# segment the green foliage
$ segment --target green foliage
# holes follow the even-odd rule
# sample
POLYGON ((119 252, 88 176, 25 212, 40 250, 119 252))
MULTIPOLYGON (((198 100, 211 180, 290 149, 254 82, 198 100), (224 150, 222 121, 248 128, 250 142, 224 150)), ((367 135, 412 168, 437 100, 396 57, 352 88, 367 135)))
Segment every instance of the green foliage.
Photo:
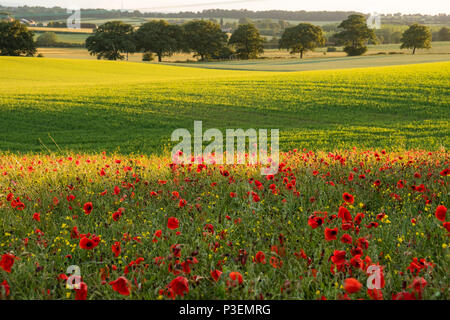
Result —
POLYGON ((154 59, 154 54, 151 52, 144 52, 142 57, 142 61, 153 61, 154 59))
POLYGON ((337 45, 345 45, 344 51, 349 55, 360 55, 364 53, 367 49, 366 45, 368 41, 373 43, 377 43, 378 41, 374 32, 374 31, 367 26, 366 19, 363 15, 355 14, 350 16, 345 20, 337 27, 344 30, 338 33, 334 37, 337 41, 337 45))
POLYGON ((312 50, 319 46, 325 45, 325 40, 323 36, 321 28, 308 23, 300 23, 299 25, 286 29, 281 38, 279 43, 280 49, 288 49, 292 53, 300 53, 300 58, 303 58, 303 53, 309 50, 312 50))
POLYGON ((95 34, 86 39, 86 47, 89 51, 91 55, 96 55, 98 59, 117 60, 117 59, 121 60, 125 59, 122 53, 132 53, 136 51, 133 34, 133 27, 120 21, 111 21, 113 22, 108 22, 102 25, 96 30, 95 34))
POLYGON ((36 48, 35 43, 33 39, 34 35, 33 32, 28 30, 27 27, 16 20, 9 22, 0 21, 0 55, 5 56, 22 56, 20 55, 33 56, 36 52, 36 48))
POLYGON ((254 59, 264 52, 263 47, 264 39, 260 35, 258 30, 253 24, 249 23, 250 24, 241 24, 234 32, 229 40, 229 44, 235 46, 237 55, 242 59, 254 59))
POLYGON ((184 42, 182 30, 180 26, 171 24, 164 20, 157 21, 151 21, 144 24, 136 31, 135 36, 137 49, 140 50, 152 52, 158 56, 158 61, 161 62, 163 56, 170 56, 183 49, 183 42, 184 42))
POLYGON ((56 33, 52 32, 46 32, 44 33, 43 33, 38 37, 36 41, 36 45, 40 47, 47 47, 54 46, 58 41, 56 33))
POLYGON ((439 30, 438 35, 438 41, 450 41, 450 28, 446 27, 443 27, 439 30))
POLYGON ((210 59, 215 55, 219 55, 223 47, 226 46, 227 40, 227 35, 221 30, 220 25, 211 21, 199 20, 194 20, 184 24, 184 29, 187 49, 195 52, 195 56, 199 56, 202 61, 210 59))
POLYGON ((413 53, 414 55, 417 48, 431 48, 431 43, 432 37, 431 32, 429 28, 423 25, 413 24, 403 33, 401 41, 401 48, 413 48, 413 53))

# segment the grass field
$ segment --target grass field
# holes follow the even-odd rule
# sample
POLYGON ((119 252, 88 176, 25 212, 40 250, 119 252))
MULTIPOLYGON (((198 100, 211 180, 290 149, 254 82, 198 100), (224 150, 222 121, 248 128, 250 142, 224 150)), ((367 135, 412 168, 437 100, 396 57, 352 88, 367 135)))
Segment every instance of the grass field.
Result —
POLYGON ((169 142, 171 132, 176 128, 193 128, 193 120, 203 120, 205 128, 279 128, 281 132, 281 145, 284 150, 292 148, 309 148, 324 150, 353 147, 377 147, 391 149, 427 148, 431 149, 448 148, 450 131, 448 110, 450 62, 389 67, 291 73, 257 72, 200 69, 150 64, 99 61, 1 57, 0 106, 2 114, 0 121, 1 150, 19 152, 45 150, 40 141, 51 150, 58 150, 49 135, 54 139, 60 148, 81 151, 160 152, 169 142))

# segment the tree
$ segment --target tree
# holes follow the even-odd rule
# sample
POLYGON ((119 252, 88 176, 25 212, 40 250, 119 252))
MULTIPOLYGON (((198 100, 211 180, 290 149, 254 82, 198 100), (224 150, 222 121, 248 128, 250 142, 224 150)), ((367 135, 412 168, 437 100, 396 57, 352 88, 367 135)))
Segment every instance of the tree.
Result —
POLYGON ((195 56, 200 57, 202 61, 216 55, 218 55, 226 44, 228 36, 222 31, 219 24, 210 21, 198 20, 194 20, 184 24, 184 33, 187 49, 195 52, 195 56))
POLYGON ((401 48, 413 48, 413 54, 415 54, 416 48, 431 48, 431 43, 432 37, 430 29, 426 26, 417 24, 412 24, 403 34, 401 40, 401 48))
POLYGON ((438 35, 438 40, 441 41, 450 41, 450 29, 446 27, 443 27, 439 30, 438 35))
POLYGON ((241 59, 252 59, 257 58, 258 54, 264 53, 263 47, 264 39, 260 36, 259 32, 253 24, 242 24, 234 31, 229 41, 229 45, 234 45, 236 48, 236 52, 241 59))
POLYGON ((376 43, 378 42, 375 34, 373 29, 371 29, 367 26, 366 19, 363 15, 358 14, 354 14, 349 16, 346 20, 342 21, 338 27, 339 28, 344 30, 336 34, 334 38, 336 39, 338 44, 344 45, 344 51, 350 56, 361 55, 367 51, 366 43, 369 41, 376 43))
POLYGON ((33 56, 36 52, 36 48, 34 40, 33 41, 34 33, 28 30, 27 27, 16 20, 9 22, 0 22, 0 55, 5 56, 22 56, 20 55, 33 56))
POLYGON ((55 33, 53 32, 45 32, 39 36, 36 41, 36 45, 40 47, 47 47, 55 45, 57 42, 57 37, 55 33))
POLYGON ((166 20, 160 20, 158 21, 152 21, 144 24, 136 31, 135 36, 137 49, 146 52, 154 52, 158 57, 158 61, 161 62, 163 56, 170 56, 183 48, 182 44, 183 40, 183 33, 181 27, 169 24, 166 20))
POLYGON ((307 23, 300 23, 299 25, 285 29, 285 30, 279 42, 280 49, 288 49, 292 53, 300 53, 300 59, 304 58, 303 57, 303 53, 309 50, 313 50, 317 47, 325 44, 325 39, 322 33, 322 29, 320 27, 307 23))
POLYGON ((133 34, 133 27, 120 21, 112 21, 104 24, 99 27, 94 34, 86 39, 86 47, 91 55, 97 55, 98 59, 118 60, 124 60, 122 53, 126 53, 128 58, 128 53, 134 53, 136 50, 133 34))

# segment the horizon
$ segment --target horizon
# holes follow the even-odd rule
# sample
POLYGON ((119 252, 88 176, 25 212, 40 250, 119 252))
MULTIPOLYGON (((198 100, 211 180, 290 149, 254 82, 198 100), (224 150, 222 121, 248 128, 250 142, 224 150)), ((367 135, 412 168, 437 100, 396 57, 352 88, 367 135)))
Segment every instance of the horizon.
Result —
POLYGON ((318 0, 313 3, 302 3, 292 0, 231 0, 225 1, 203 0, 166 0, 162 6, 160 2, 153 1, 133 0, 100 0, 96 1, 80 0, 75 1, 65 0, 60 1, 50 0, 14 0, 12 1, 0 1, 0 5, 5 6, 32 6, 72 8, 77 7, 85 9, 96 9, 119 10, 121 9, 129 11, 138 10, 144 12, 150 12, 173 13, 189 11, 194 12, 199 12, 210 9, 239 10, 244 9, 252 11, 269 11, 273 10, 292 11, 354 11, 364 13, 371 13, 376 12, 382 14, 392 14, 396 13, 407 14, 429 14, 433 15, 442 14, 450 14, 450 2, 439 0, 431 0, 425 3, 421 1, 397 1, 394 3, 388 0, 381 0, 371 4, 364 3, 354 0, 345 0, 338 2, 327 0, 318 0))

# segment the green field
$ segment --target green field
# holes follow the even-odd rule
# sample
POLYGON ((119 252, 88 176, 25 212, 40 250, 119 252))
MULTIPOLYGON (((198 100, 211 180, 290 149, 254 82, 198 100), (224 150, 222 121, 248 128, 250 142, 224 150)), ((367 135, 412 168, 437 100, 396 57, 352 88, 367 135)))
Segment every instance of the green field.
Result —
POLYGON ((65 149, 88 152, 105 151, 160 153, 169 143, 171 132, 178 127, 192 129, 194 120, 203 120, 203 128, 280 128, 281 149, 298 148, 329 150, 353 147, 375 147, 389 149, 425 148, 432 150, 450 146, 449 96, 450 62, 371 68, 298 72, 262 72, 219 70, 136 63, 59 59, 19 58, 1 57, 0 62, 0 150, 18 152, 65 149))

